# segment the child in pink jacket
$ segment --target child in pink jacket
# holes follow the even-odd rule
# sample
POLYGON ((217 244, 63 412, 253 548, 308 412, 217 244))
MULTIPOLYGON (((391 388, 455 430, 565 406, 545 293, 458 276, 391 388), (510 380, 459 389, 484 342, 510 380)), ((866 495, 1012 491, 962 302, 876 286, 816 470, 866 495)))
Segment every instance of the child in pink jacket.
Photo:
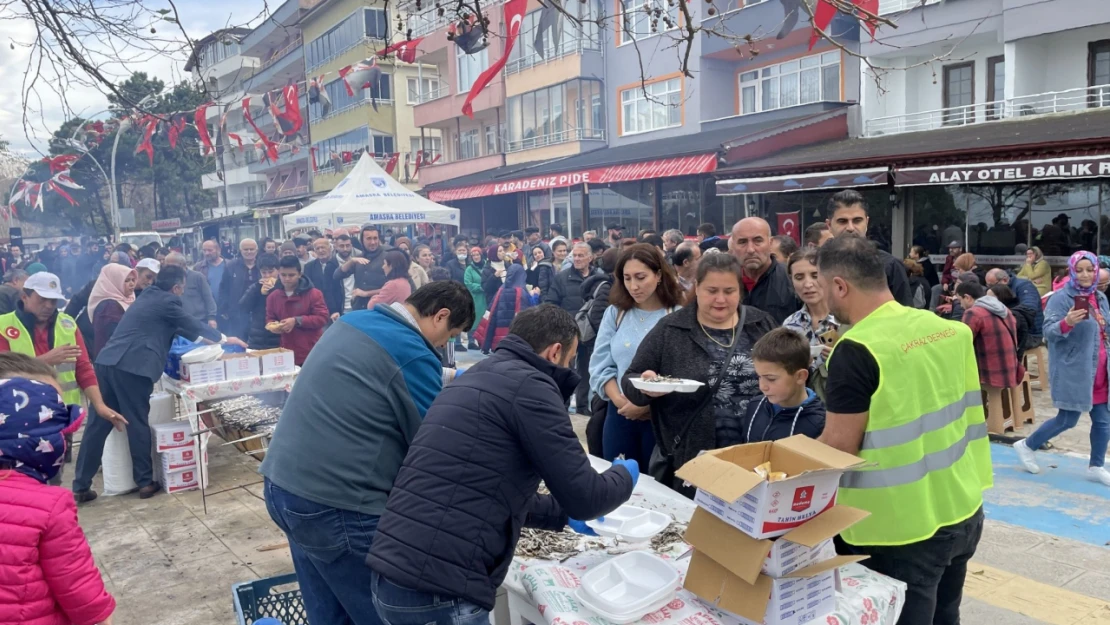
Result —
POLYGON ((0 353, 0 625, 111 625, 116 601, 107 593, 78 520, 76 506, 69 489, 46 485, 64 463, 65 435, 79 428, 85 414, 80 406, 65 406, 52 367, 23 354, 0 353))

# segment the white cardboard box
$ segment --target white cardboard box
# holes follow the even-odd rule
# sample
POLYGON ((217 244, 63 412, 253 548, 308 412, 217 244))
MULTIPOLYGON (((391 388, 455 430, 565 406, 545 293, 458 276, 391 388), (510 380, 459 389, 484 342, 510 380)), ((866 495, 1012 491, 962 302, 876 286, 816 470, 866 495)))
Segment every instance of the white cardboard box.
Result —
POLYGON ((260 357, 261 363, 261 375, 267 375, 279 373, 293 372, 295 368, 294 355, 292 351, 287 349, 277 348, 278 349, 260 350, 253 350, 246 352, 250 355, 260 357))
POLYGON ((864 464, 861 458, 845 453, 801 435, 775 441, 733 446, 708 452, 687 463, 676 472, 677 476, 697 487, 696 503, 731 525, 756 539, 780 536, 833 507, 841 475, 846 471, 864 464), (773 471, 787 473, 787 479, 770 482, 754 472, 754 468, 769 460, 773 471))
POLYGON ((799 576, 778 579, 761 576, 756 584, 750 585, 730 574, 714 560, 699 551, 694 550, 685 586, 704 601, 736 618, 745 625, 800 625, 824 621, 818 619, 832 612, 836 606, 837 568, 846 562, 832 560, 800 571, 799 576))
POLYGON ((199 487, 199 479, 200 471, 197 467, 192 467, 176 471, 165 472, 163 476, 163 484, 165 492, 172 493, 196 489, 199 487))
POLYGON ((198 363, 182 363, 181 368, 181 380, 186 383, 191 384, 221 382, 226 379, 226 374, 223 360, 217 360, 212 362, 198 363))
POLYGON ((243 354, 235 354, 237 355, 225 357, 223 360, 225 367, 225 375, 228 380, 248 378, 252 378, 261 375, 261 358, 243 354))
POLYGON ((156 449, 160 453, 187 446, 193 446, 194 442, 192 429, 188 421, 173 421, 173 422, 158 424, 153 427, 156 449))
POLYGON ((168 473, 197 465, 197 456, 194 444, 187 446, 168 450, 160 453, 163 472, 168 473))

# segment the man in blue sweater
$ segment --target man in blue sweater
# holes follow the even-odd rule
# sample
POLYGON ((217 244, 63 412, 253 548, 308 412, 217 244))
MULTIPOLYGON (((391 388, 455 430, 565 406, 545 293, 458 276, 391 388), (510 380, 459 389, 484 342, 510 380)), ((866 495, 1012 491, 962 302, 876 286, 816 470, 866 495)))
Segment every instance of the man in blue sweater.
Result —
POLYGON ((423 418, 442 387, 442 369, 437 351, 474 322, 473 300, 463 284, 445 281, 428 284, 412 294, 406 302, 352 312, 340 318, 326 331, 307 358, 286 403, 260 471, 265 477, 265 499, 270 516, 287 535, 309 622, 330 624, 381 625, 369 593, 371 572, 365 562, 390 490, 423 418))

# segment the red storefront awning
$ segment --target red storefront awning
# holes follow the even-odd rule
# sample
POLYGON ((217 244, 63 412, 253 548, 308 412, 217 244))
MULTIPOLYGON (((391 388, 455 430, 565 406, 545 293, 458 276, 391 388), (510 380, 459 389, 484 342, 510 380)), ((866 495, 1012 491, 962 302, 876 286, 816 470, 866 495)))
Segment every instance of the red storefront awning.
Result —
POLYGON ((428 199, 439 202, 529 191, 568 187, 584 184, 601 184, 709 173, 716 170, 718 156, 714 153, 660 159, 574 171, 486 183, 456 188, 429 191, 428 199))

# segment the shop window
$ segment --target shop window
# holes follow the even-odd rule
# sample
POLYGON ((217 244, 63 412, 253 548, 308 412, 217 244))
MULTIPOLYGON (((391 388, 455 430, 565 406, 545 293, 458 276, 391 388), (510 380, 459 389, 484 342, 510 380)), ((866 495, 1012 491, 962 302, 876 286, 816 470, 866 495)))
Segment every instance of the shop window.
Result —
POLYGON ((1100 107, 1110 105, 1110 40, 1103 40, 1089 43, 1088 62, 1088 86, 1093 88, 1088 101, 1090 107, 1100 107))
POLYGON ((660 230, 677 229, 690 236, 695 235, 697 227, 702 223, 713 223, 720 233, 725 229, 720 203, 715 196, 715 184, 706 177, 696 177, 664 178, 660 183, 660 199, 661 211, 660 230), (712 189, 711 201, 706 202, 706 195, 712 189))
POLYGON ((644 180, 604 185, 590 185, 589 200, 588 229, 598 232, 599 236, 604 236, 605 229, 609 224, 618 223, 625 227, 629 232, 639 232, 642 228, 653 228, 655 199, 654 192, 655 181, 644 180))
POLYGON ((974 99, 974 62, 945 66, 943 70, 943 101, 944 105, 943 124, 948 125, 962 125, 975 122, 974 99))

